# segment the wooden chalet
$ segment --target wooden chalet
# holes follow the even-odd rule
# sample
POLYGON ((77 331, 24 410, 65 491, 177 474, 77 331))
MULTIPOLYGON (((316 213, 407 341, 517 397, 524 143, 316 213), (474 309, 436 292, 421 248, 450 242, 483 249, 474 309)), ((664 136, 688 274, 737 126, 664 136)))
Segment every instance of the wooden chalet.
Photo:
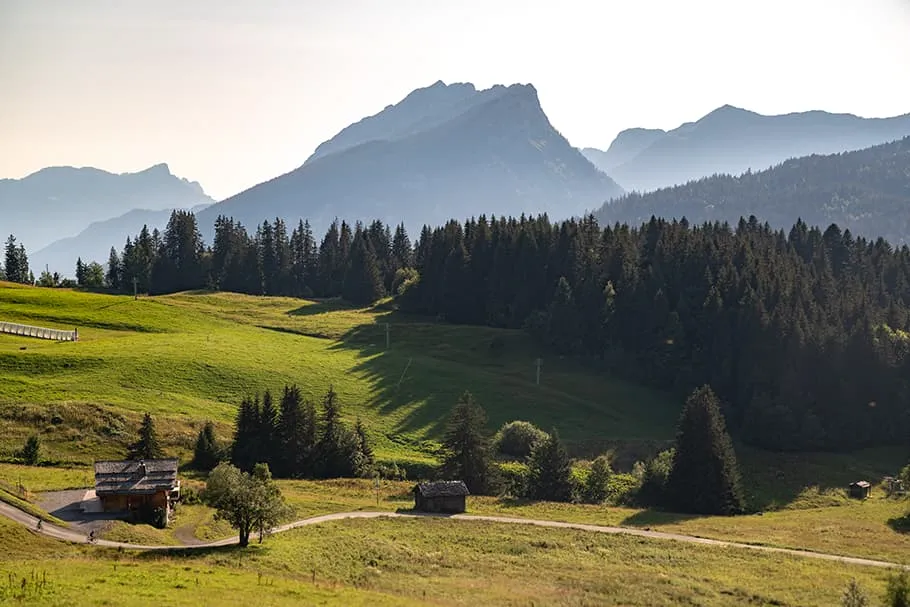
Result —
POLYGON ((463 513, 466 509, 466 497, 470 494, 464 482, 460 481, 446 481, 426 482, 417 484, 413 490, 415 498, 415 510, 434 513, 463 513))
POLYGON ((850 497, 858 499, 866 499, 870 497, 871 493, 871 484, 867 481, 862 480, 850 484, 848 489, 850 497))
POLYGON ((147 508, 163 508, 167 520, 180 494, 180 483, 177 479, 178 459, 153 459, 149 460, 101 461, 95 462, 95 493, 101 503, 102 510, 106 512, 131 512, 136 513, 147 508))

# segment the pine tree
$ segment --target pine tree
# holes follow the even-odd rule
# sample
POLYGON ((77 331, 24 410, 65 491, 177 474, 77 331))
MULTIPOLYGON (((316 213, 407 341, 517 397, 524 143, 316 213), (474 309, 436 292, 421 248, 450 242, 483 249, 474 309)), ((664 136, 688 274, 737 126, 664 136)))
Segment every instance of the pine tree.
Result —
POLYGON ((470 491, 475 494, 484 494, 492 490, 495 484, 490 438, 486 431, 486 413, 474 400, 473 396, 466 391, 452 410, 443 442, 444 459, 442 469, 446 478, 464 481, 470 491))
POLYGON ((350 262, 345 276, 342 295, 347 301, 356 305, 368 305, 373 303, 384 296, 383 280, 375 254, 365 232, 359 232, 355 234, 350 256, 350 262))
POLYGON ((367 476, 373 471, 374 465, 374 454, 364 426, 359 417, 355 423, 354 432, 357 438, 357 444, 358 454, 356 470, 357 476, 367 476))
POLYGON ((214 424, 208 420, 198 434, 194 450, 193 466, 198 470, 207 471, 212 469, 220 463, 223 453, 215 435, 214 424))
POLYGON ((81 257, 77 257, 76 268, 75 272, 76 276, 77 286, 83 286, 85 282, 85 267, 81 259, 81 257))
POLYGON ((146 412, 139 428, 137 441, 129 446, 128 459, 157 459, 162 457, 163 453, 160 445, 155 426, 154 421, 149 412, 146 412))
POLYGON ((40 441, 38 435, 30 435, 20 452, 19 455, 27 465, 36 466, 40 461, 40 441))
POLYGON ((529 474, 528 485, 529 497, 541 500, 564 502, 571 501, 572 495, 571 464, 567 453, 559 437, 555 427, 546 439, 532 453, 529 463, 529 474))
POLYGON ((23 265, 23 258, 24 250, 17 246, 15 236, 10 235, 7 240, 5 248, 5 264, 4 264, 6 279, 11 282, 24 283, 28 281, 28 270, 27 261, 23 265))
POLYGON ((238 409, 235 425, 235 432, 231 452, 231 463, 243 470, 251 470, 259 458, 258 436, 260 427, 259 420, 259 408, 258 397, 254 399, 245 396, 238 409))
POLYGON ((280 444, 280 456, 277 469, 281 475, 289 477, 305 477, 314 475, 313 459, 316 442, 316 414, 311 402, 303 402, 298 386, 285 386, 281 400, 277 426, 278 443, 280 444))
POLYGON ((667 505, 677 511, 701 514, 731 515, 743 512, 744 506, 739 473, 731 439, 727 432, 717 398, 709 386, 705 385, 695 390, 687 400, 679 422, 673 465, 667 483, 667 505))
POLYGON ((259 457, 255 463, 267 463, 271 467, 281 458, 281 452, 277 429, 278 419, 278 412, 274 405, 270 390, 266 390, 263 396, 259 417, 259 422, 256 441, 258 446, 259 457))
POLYGON ((323 409, 321 435, 317 447, 317 458, 319 462, 319 475, 324 478, 351 477, 354 472, 352 459, 355 454, 350 451, 351 447, 350 437, 341 419, 340 405, 333 387, 330 387, 323 400, 323 409))

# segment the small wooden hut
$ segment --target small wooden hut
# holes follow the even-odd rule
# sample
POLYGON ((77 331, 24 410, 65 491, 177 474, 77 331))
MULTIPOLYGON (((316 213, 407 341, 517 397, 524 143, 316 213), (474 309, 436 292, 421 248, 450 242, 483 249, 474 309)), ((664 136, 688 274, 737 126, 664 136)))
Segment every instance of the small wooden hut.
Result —
POLYGON ((849 484, 849 493, 850 497, 858 499, 866 499, 870 497, 871 493, 871 484, 866 481, 857 481, 849 484))
POLYGON ((463 513, 466 509, 466 497, 470 492, 464 482, 460 481, 440 481, 419 483, 414 487, 415 505, 415 510, 424 512, 439 513, 463 513))

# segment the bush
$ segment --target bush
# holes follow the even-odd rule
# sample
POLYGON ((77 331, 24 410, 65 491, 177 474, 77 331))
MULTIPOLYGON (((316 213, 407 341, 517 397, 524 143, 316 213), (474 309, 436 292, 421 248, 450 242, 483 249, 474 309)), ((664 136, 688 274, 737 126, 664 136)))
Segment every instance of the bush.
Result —
POLYGON ((499 474, 501 482, 501 491, 503 495, 516 498, 524 497, 527 493, 528 479, 528 467, 526 464, 517 462, 507 462, 499 464, 499 474))
POLYGON ((854 579, 849 582, 841 601, 842 607, 868 607, 869 603, 868 598, 855 579, 854 579))
POLYGON ((900 472, 898 478, 903 482, 905 486, 910 485, 910 464, 906 465, 900 472))
POLYGON ((400 268, 395 273, 392 284, 392 293, 395 295, 402 295, 415 284, 416 284, 419 279, 419 275, 417 270, 413 268, 400 268))
POLYGON ((514 457, 525 458, 530 456, 534 449, 548 438, 548 434, 529 422, 517 420, 504 424, 495 437, 494 442, 496 450, 502 454, 514 457))
POLYGON ((608 502, 613 505, 632 506, 636 504, 638 493, 641 486, 641 479, 632 474, 612 474, 607 484, 608 502))
POLYGON ((898 574, 892 575, 889 579, 886 594, 886 607, 910 607, 910 576, 905 569, 898 574))
POLYGON ((598 504, 606 500, 608 496, 608 485, 612 472, 608 457, 602 454, 592 462, 591 469, 585 482, 584 489, 584 500, 589 503, 598 504))
POLYGON ((397 463, 394 462, 390 463, 381 463, 376 466, 376 471, 382 479, 389 480, 406 480, 407 476, 407 471, 403 466, 399 467, 397 463))
POLYGON ((638 492, 638 501, 640 505, 647 507, 662 506, 665 500, 666 486, 672 467, 675 449, 670 449, 660 453, 645 465, 641 479, 641 486, 638 492))
POLYGON ((180 502, 183 504, 190 505, 203 503, 202 494, 197 488, 191 485, 185 485, 181 487, 180 498, 180 502))

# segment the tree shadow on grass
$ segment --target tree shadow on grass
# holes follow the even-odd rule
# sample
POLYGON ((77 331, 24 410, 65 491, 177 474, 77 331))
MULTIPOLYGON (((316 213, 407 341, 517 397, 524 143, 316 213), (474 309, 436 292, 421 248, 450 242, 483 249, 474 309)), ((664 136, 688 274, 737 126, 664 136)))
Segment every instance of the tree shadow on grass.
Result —
POLYGON ((902 534, 910 534, 910 512, 902 517, 895 517, 888 520, 887 523, 890 528, 895 531, 902 534))
POLYGON ((621 526, 638 527, 642 527, 647 528, 651 526, 656 526, 680 523, 705 517, 701 515, 668 512, 656 510, 643 510, 625 518, 620 524, 621 526))

